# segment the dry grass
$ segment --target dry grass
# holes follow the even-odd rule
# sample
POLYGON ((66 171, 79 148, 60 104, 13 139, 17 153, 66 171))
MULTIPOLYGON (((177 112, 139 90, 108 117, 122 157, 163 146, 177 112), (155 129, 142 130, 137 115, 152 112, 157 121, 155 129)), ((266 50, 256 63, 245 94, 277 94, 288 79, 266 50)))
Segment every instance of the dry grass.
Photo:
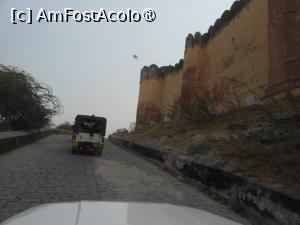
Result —
POLYGON ((240 123, 246 121, 249 126, 259 118, 263 117, 270 121, 271 125, 277 128, 285 125, 278 123, 277 118, 283 115, 296 114, 300 114, 300 99, 295 97, 288 96, 278 100, 271 100, 263 106, 254 106, 218 116, 211 123, 206 123, 192 124, 185 121, 174 123, 154 124, 129 134, 126 137, 137 143, 144 143, 151 142, 168 149, 188 155, 193 155, 198 158, 205 158, 208 153, 216 155, 224 161, 223 169, 242 174, 247 177, 253 177, 265 183, 276 184, 283 184, 296 190, 300 190, 300 138, 297 132, 286 140, 274 143, 262 143, 254 138, 249 139, 241 137, 238 130, 233 130, 229 129, 230 125, 240 123), (240 137, 236 139, 231 138, 234 136, 240 137))

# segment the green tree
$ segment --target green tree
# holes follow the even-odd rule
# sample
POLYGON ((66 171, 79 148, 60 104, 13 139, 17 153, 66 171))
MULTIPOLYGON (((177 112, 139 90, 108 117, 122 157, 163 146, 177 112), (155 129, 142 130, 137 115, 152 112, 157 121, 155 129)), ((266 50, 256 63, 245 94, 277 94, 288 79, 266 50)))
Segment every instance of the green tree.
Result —
POLYGON ((0 65, 0 121, 2 129, 28 129, 41 128, 48 125, 53 115, 61 113, 62 106, 60 100, 55 96, 53 94, 51 87, 45 84, 40 83, 33 77, 29 74, 14 67, 11 67, 0 65))

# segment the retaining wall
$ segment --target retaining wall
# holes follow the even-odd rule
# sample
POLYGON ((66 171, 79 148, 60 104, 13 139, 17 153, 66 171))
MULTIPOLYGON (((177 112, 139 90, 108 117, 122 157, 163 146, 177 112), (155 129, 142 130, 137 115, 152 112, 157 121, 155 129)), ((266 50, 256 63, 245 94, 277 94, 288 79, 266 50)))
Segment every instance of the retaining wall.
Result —
POLYGON ((51 129, 47 129, 49 130, 44 130, 24 131, 20 131, 4 132, 0 132, 0 154, 4 153, 8 151, 19 147, 33 142, 37 140, 52 134, 56 133, 60 133, 60 131, 59 130, 51 129))
POLYGON ((245 204, 254 208, 261 213, 271 216, 282 225, 293 225, 300 224, 300 196, 291 196, 285 193, 282 193, 260 184, 249 181, 244 178, 232 173, 204 165, 199 163, 191 157, 161 149, 156 149, 152 147, 133 143, 128 140, 113 136, 109 138, 111 142, 119 146, 125 147, 135 151, 138 153, 150 158, 158 161, 171 168, 174 169, 186 177, 192 178, 193 180, 201 182, 204 185, 215 188, 215 189, 225 191, 231 198, 239 200, 245 204))

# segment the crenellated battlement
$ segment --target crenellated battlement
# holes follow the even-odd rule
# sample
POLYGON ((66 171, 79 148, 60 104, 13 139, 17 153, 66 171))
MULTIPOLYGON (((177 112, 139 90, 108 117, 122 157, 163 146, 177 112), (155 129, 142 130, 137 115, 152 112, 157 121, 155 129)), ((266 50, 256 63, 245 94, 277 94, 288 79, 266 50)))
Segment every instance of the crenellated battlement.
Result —
MULTIPOLYGON (((209 40, 213 38, 223 27, 230 23, 231 20, 236 17, 239 13, 251 0, 238 0, 233 3, 230 9, 225 11, 219 19, 217 19, 214 25, 210 26, 208 32, 202 35, 199 31, 194 34, 188 34, 185 44, 185 51, 190 48, 197 46, 204 46, 208 44, 209 40)), ((163 79, 170 74, 177 72, 183 69, 184 60, 182 58, 178 63, 173 66, 171 65, 167 66, 159 67, 155 64, 148 66, 144 66, 141 71, 140 82, 151 79, 163 79)))
POLYGON ((207 45, 210 40, 210 39, 214 38, 215 35, 226 26, 240 13, 243 8, 247 6, 247 5, 251 0, 238 0, 233 3, 233 4, 229 10, 224 11, 224 12, 220 18, 215 21, 214 25, 210 26, 207 32, 202 35, 201 34, 200 32, 196 32, 194 35, 190 34, 189 33, 186 39, 185 50, 189 48, 193 48, 195 46, 200 45, 204 46, 207 45))
POLYGON ((144 66, 141 71, 140 78, 140 82, 151 79, 165 79, 166 77, 167 76, 178 72, 183 69, 183 66, 184 62, 182 58, 180 61, 173 66, 172 65, 159 67, 157 65, 153 64, 149 66, 144 66))

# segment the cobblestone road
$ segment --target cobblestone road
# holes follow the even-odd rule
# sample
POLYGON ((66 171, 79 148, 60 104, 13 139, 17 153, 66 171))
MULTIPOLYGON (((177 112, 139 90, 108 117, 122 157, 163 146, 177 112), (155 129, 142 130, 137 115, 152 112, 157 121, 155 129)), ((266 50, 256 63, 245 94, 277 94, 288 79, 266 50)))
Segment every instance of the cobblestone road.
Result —
POLYGON ((126 201, 151 202, 160 202, 191 206, 209 211, 243 223, 247 223, 243 219, 233 213, 224 206, 212 200, 195 189, 162 171, 152 164, 111 144, 107 143, 101 157, 90 155, 72 155, 70 152, 70 137, 62 135, 52 135, 33 144, 17 149, 5 154, 0 155, 0 222, 7 218, 31 207, 45 203, 85 200, 126 201))

